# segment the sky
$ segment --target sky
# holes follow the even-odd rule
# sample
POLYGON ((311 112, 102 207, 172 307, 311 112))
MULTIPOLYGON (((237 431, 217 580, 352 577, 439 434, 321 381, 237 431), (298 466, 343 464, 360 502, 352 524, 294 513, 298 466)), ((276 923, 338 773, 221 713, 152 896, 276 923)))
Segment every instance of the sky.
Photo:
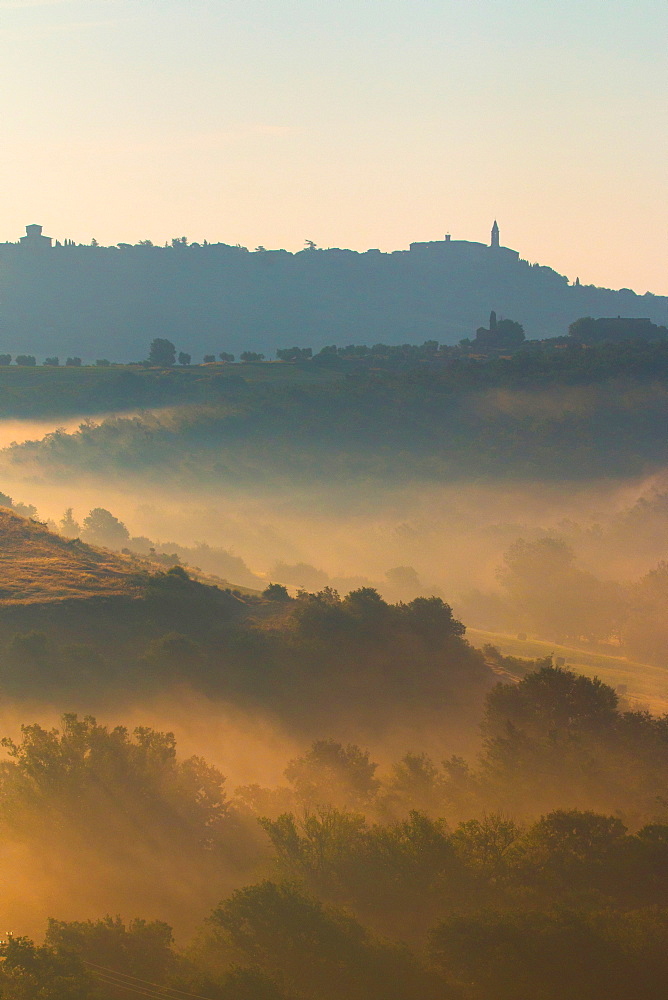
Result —
POLYGON ((326 247, 405 249, 411 241, 452 238, 488 241, 492 221, 498 218, 502 244, 584 283, 668 294, 668 215, 665 196, 668 152, 668 5, 662 0, 319 0, 0 0, 0 241, 18 239, 27 223, 39 222, 50 237, 108 244, 173 238, 300 250, 307 239, 326 247))

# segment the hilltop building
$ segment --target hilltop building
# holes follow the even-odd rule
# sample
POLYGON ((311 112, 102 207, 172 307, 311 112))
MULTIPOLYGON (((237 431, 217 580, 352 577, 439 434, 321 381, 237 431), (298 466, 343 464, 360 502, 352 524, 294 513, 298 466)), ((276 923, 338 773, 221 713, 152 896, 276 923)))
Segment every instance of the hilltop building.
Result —
POLYGON ((519 260, 519 252, 500 245, 500 237, 498 223, 494 220, 489 245, 479 242, 460 240, 453 240, 448 232, 443 241, 415 242, 411 243, 409 248, 411 253, 426 254, 434 255, 438 254, 453 261, 465 259, 470 260, 484 260, 489 262, 491 253, 495 256, 490 259, 519 260))
POLYGON ((525 340, 524 327, 519 323, 510 319, 497 319, 496 313, 493 309, 490 314, 489 328, 478 327, 473 345, 484 350, 502 350, 513 349, 520 346, 525 340))
MULTIPOLYGON (((410 243, 409 253, 432 256, 441 255, 454 263, 458 261, 467 261, 471 263, 495 260, 519 260, 519 252, 500 245, 500 236, 498 223, 494 219, 489 245, 480 242, 464 240, 452 240, 450 233, 445 234, 444 240, 410 243)), ((53 240, 43 235, 43 226, 35 224, 26 225, 26 235, 20 238, 17 244, 7 243, 1 245, 5 247, 19 246, 32 251, 42 251, 53 247, 53 240)), ((73 241, 65 240, 63 244, 57 242, 56 247, 74 245, 73 241)), ((330 253, 344 253, 352 255, 353 251, 339 251, 329 250, 330 253)), ((129 244, 119 244, 120 248, 133 249, 129 244)), ((368 250, 368 254, 380 254, 379 250, 368 250)), ((274 251, 274 253, 287 255, 287 251, 274 251)), ((192 246, 199 247, 199 243, 192 246)))
MULTIPOLYGON (((532 338, 555 337, 581 317, 625 317, 646 322, 624 327, 623 338, 647 336, 647 321, 668 328, 668 296, 636 295, 630 288, 616 291, 585 284, 575 285, 551 268, 529 262, 501 243, 498 220, 488 231, 487 243, 444 237, 386 252, 326 248, 293 252, 178 240, 163 248, 143 242, 102 246, 49 239, 38 225, 27 226, 24 238, 0 245, 0 348, 13 354, 96 357, 102 350, 118 360, 136 357, 137 330, 147 342, 160 337, 187 347, 187 353, 208 355, 216 344, 237 355, 251 347, 267 355, 294 342, 295 330, 314 351, 336 343, 385 343, 392 345, 431 341, 453 345, 467 338, 478 353, 503 352, 522 338, 521 331, 509 317, 519 317, 532 338), (484 329, 480 322, 493 306, 498 316, 484 329)), ((580 330, 579 336, 599 337, 598 325, 593 332, 580 330)), ((622 338, 622 331, 607 329, 604 335, 622 338)))
POLYGON ((22 247, 32 251, 41 251, 52 247, 52 239, 42 235, 43 226, 35 224, 26 225, 26 235, 20 238, 19 242, 22 247))

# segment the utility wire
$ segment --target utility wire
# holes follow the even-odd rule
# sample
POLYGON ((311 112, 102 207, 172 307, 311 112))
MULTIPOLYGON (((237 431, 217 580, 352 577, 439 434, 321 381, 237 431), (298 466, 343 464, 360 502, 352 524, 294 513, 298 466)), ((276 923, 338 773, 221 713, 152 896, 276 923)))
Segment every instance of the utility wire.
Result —
POLYGON ((103 974, 95 973, 98 982, 106 986, 110 986, 115 990, 122 990, 154 1000, 165 1000, 165 994, 158 994, 143 987, 137 988, 113 979, 105 977, 103 974))
POLYGON ((128 980, 133 987, 149 987, 155 991, 159 991, 158 995, 164 1000, 177 1000, 173 995, 170 999, 169 994, 176 994, 181 997, 194 998, 194 1000, 211 1000, 211 998, 189 992, 167 987, 132 976, 112 970, 84 960, 84 964, 95 970, 95 974, 109 978, 116 977, 117 985, 122 986, 125 985, 117 980, 128 980))

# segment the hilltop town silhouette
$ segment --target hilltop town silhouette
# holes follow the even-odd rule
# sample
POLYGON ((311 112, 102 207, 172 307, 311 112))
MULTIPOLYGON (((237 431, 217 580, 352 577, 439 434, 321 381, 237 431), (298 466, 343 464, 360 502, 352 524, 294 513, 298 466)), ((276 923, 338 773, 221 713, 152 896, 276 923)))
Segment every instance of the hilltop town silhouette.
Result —
POLYGON ((570 280, 549 267, 526 261, 518 251, 501 245, 499 226, 494 220, 489 243, 455 239, 448 233, 443 240, 411 243, 408 249, 389 252, 318 247, 310 240, 300 252, 175 239, 163 247, 149 241, 111 246, 56 240, 43 234, 42 225, 30 224, 19 241, 0 244, 0 349, 12 352, 102 354, 118 360, 139 357, 148 339, 162 336, 183 344, 195 354, 219 346, 235 353, 249 347, 269 355, 287 343, 306 343, 317 349, 329 344, 366 343, 415 343, 431 339, 451 344, 473 336, 490 310, 521 323, 529 339, 565 335, 569 325, 582 316, 645 318, 664 326, 668 320, 668 297, 601 288, 570 280))

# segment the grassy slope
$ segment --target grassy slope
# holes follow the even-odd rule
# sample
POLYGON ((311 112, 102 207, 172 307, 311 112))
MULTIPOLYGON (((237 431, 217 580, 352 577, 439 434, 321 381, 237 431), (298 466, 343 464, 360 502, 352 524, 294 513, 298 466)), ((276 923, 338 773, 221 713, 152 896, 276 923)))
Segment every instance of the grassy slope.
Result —
POLYGON ((595 676, 615 688, 624 684, 627 689, 624 695, 625 700, 634 708, 646 707, 655 714, 668 714, 668 668, 654 666, 633 661, 624 657, 570 647, 535 639, 520 640, 515 636, 468 628, 467 637, 472 644, 479 648, 488 643, 494 645, 504 655, 531 658, 543 657, 552 655, 556 658, 563 658, 568 667, 589 677, 595 676))
POLYGON ((54 534, 38 522, 24 518, 5 508, 0 508, 0 605, 42 603, 71 598, 84 598, 96 595, 111 595, 140 596, 141 586, 138 574, 147 567, 140 560, 93 548, 77 540, 73 542, 54 534))
MULTIPOLYGON (((19 516, 9 509, 0 508, 0 606, 47 604, 70 598, 110 597, 114 596, 141 597, 145 589, 145 572, 162 568, 140 559, 94 548, 78 541, 70 541, 50 532, 43 524, 19 516)), ((648 707, 654 714, 668 713, 668 669, 631 661, 621 656, 569 647, 534 639, 523 640, 511 635, 468 629, 467 638, 478 648, 489 642, 506 655, 529 658, 550 656, 562 657, 569 667, 588 676, 596 676, 614 687, 626 685, 625 697, 632 707, 648 707)))

